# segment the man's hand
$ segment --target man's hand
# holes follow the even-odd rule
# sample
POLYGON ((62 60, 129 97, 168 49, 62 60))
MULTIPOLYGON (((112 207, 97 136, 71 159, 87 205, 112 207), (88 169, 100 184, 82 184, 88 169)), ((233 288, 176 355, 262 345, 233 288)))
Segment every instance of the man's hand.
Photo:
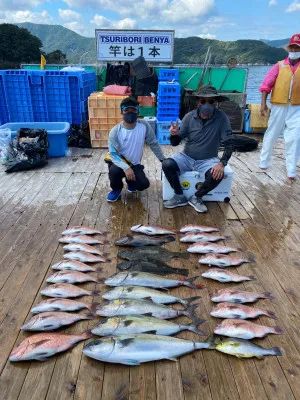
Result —
POLYGON ((130 181, 134 181, 136 180, 134 172, 132 169, 133 168, 129 168, 125 171, 126 179, 130 181))
POLYGON ((260 109, 261 115, 262 116, 266 116, 268 112, 268 108, 266 103, 262 103, 261 106, 261 111, 260 109))
POLYGON ((171 120, 171 126, 169 130, 170 134, 174 136, 177 136, 179 133, 178 121, 177 119, 175 125, 171 120))
POLYGON ((213 179, 218 180, 222 178, 223 178, 224 174, 224 167, 222 163, 221 162, 211 168, 211 174, 213 179))

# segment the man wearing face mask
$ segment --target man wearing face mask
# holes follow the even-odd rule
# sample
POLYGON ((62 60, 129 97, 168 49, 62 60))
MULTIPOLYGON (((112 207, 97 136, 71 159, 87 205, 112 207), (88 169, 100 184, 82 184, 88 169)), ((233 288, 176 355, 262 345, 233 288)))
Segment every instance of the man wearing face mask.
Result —
POLYGON ((225 113, 221 111, 216 107, 218 102, 228 100, 228 98, 217 93, 217 90, 212 86, 206 85, 201 87, 196 95, 197 99, 197 109, 186 114, 182 121, 180 129, 177 122, 171 124, 170 132, 171 136, 170 140, 171 145, 175 146, 185 139, 185 145, 184 150, 163 161, 162 167, 166 177, 175 193, 173 198, 163 203, 166 208, 173 208, 190 204, 197 212, 206 212, 207 208, 203 202, 202 197, 212 190, 222 181, 224 174, 224 168, 227 164, 233 149, 231 142, 232 132, 229 120, 225 113), (187 199, 184 194, 179 179, 179 175, 188 171, 197 171, 205 173, 205 180, 202 186, 191 198, 187 199), (221 159, 218 158, 218 150, 221 142, 224 143, 225 149, 221 159))
POLYGON ((127 97, 120 104, 123 121, 117 125, 110 131, 108 141, 110 161, 108 161, 109 167, 109 176, 111 191, 107 197, 107 201, 114 202, 120 199, 123 186, 123 178, 125 177, 127 185, 127 190, 132 193, 145 190, 150 186, 149 181, 144 172, 144 167, 141 162, 144 144, 148 144, 157 158, 162 162, 165 158, 150 125, 146 121, 137 119, 139 111, 139 104, 134 97, 127 97))
POLYGON ((261 114, 264 115, 267 110, 267 105, 266 103, 268 94, 272 92, 270 101, 271 103, 271 112, 268 124, 268 128, 265 133, 260 158, 260 168, 265 171, 269 166, 271 158, 273 146, 278 137, 283 134, 286 150, 286 165, 287 175, 290 180, 296 179, 296 171, 297 163, 300 157, 300 34, 294 34, 290 40, 289 44, 286 49, 288 52, 288 57, 284 60, 280 61, 270 69, 262 83, 260 90, 262 92, 261 107, 261 114))

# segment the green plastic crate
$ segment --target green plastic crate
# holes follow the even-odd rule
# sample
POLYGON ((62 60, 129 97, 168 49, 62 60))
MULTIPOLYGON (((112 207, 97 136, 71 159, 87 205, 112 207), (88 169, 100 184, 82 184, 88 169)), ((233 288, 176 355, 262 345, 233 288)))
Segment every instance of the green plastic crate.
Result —
POLYGON ((139 112, 139 116, 145 117, 148 116, 156 116, 156 107, 140 107, 139 112))

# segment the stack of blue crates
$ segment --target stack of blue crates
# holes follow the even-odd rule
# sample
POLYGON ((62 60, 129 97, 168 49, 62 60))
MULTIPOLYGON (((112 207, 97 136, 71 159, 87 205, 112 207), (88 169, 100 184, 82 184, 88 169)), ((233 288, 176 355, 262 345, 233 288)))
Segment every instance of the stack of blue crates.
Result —
POLYGON ((158 142, 161 144, 170 144, 169 137, 169 129, 171 125, 171 121, 175 122, 179 118, 180 106, 180 96, 181 88, 178 82, 179 78, 179 70, 173 69, 160 69, 159 72, 158 97, 157 98, 157 130, 156 128, 158 142))
POLYGON ((0 71, 0 120, 1 124, 8 122, 67 122, 71 124, 79 124, 88 119, 88 98, 90 94, 96 90, 96 76, 94 71, 50 71, 10 70, 0 71))

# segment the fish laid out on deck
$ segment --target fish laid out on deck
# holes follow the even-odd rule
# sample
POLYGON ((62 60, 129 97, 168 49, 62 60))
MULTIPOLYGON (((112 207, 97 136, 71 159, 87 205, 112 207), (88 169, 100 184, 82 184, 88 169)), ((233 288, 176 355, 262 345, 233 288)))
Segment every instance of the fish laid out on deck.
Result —
POLYGON ((83 309, 88 309, 92 311, 95 306, 96 306, 96 303, 90 303, 88 304, 81 302, 69 299, 59 298, 50 298, 52 299, 45 300, 39 303, 32 308, 31 311, 34 314, 45 312, 58 311, 77 311, 83 309))
POLYGON ((62 283, 58 284, 54 284, 46 287, 47 288, 42 289, 40 293, 45 296, 57 298, 70 298, 84 296, 95 296, 99 295, 99 291, 92 291, 86 290, 75 285, 70 284, 66 283, 62 283))
POLYGON ((201 296, 196 296, 184 299, 174 296, 168 293, 146 287, 136 286, 116 286, 118 287, 113 287, 101 296, 106 300, 127 299, 132 299, 149 300, 155 303, 163 304, 182 303, 185 307, 189 307, 192 302, 199 299, 201 296))
POLYGON ((115 241, 115 245, 120 246, 130 246, 134 247, 147 246, 160 246, 166 243, 172 242, 176 240, 173 236, 161 237, 152 237, 141 235, 133 235, 129 234, 115 241))
POLYGON ((94 335, 101 336, 119 335, 128 334, 148 334, 167 335, 165 336, 174 335, 184 330, 188 330, 201 335, 204 333, 193 323, 189 324, 182 324, 167 320, 164 320, 153 317, 142 315, 128 315, 124 316, 120 316, 107 318, 100 321, 91 331, 94 335))
POLYGON ((243 264, 244 263, 250 263, 255 261, 253 257, 245 258, 247 257, 239 256, 233 256, 218 254, 209 254, 205 256, 204 256, 199 259, 199 263, 211 266, 215 266, 220 268, 224 268, 232 266, 238 266, 243 264))
POLYGON ((201 289, 205 286, 198 284, 194 284, 193 281, 197 279, 198 276, 187 279, 186 277, 180 280, 164 278, 161 276, 153 274, 141 272, 119 272, 104 280, 104 283, 109 286, 139 286, 150 287, 159 289, 163 289, 176 287, 181 286, 186 286, 195 289, 201 289))
POLYGON ((89 320, 95 318, 93 314, 80 314, 64 312, 54 312, 46 312, 40 313, 34 316, 27 322, 21 327, 21 330, 28 331, 50 331, 58 329, 63 326, 67 326, 81 320, 89 320))
POLYGON ((85 244, 79 243, 71 243, 63 246, 64 250, 73 252, 73 251, 75 252, 80 251, 78 252, 83 252, 104 256, 103 252, 93 246, 85 244))
POLYGON ((105 244, 105 242, 97 239, 92 236, 86 235, 66 235, 62 237, 59 240, 60 243, 64 243, 68 244, 75 243, 92 245, 95 244, 101 244, 101 245, 105 244))
POLYGON ((200 225, 195 225, 189 224, 191 225, 186 225, 180 229, 181 234, 182 233, 193 232, 208 232, 206 233, 213 232, 219 232, 219 229, 215 227, 212 227, 200 225))
POLYGON ((67 350, 71 348, 81 341, 91 338, 94 335, 90 332, 84 332, 84 333, 76 335, 65 334, 61 333, 45 333, 35 334, 28 337, 13 349, 10 355, 9 360, 12 362, 33 360, 44 361, 48 360, 48 358, 56 354, 67 350))
POLYGON ((147 260, 142 260, 124 261, 116 265, 118 269, 124 271, 136 271, 152 273, 159 275, 179 274, 179 275, 188 276, 189 271, 188 269, 171 267, 165 263, 161 261, 157 260, 147 260))
POLYGON ((55 273, 48 277, 46 281, 49 283, 69 283, 74 284, 78 283, 91 282, 101 283, 103 281, 94 278, 88 274, 77 271, 60 271, 55 273))
POLYGON ((188 254, 190 253, 174 252, 170 251, 165 248, 157 246, 150 246, 147 248, 135 248, 135 249, 119 251, 117 255, 121 258, 128 260, 146 260, 150 259, 153 260, 157 260, 165 262, 170 260, 173 258, 179 258, 188 259, 190 255, 188 254))
POLYGON ((217 269, 210 269, 201 274, 202 277, 209 279, 215 280, 223 283, 230 282, 240 282, 253 280, 257 279, 253 276, 244 276, 233 273, 228 271, 217 269))
POLYGON ((262 338, 269 334, 284 334, 281 328, 277 326, 273 327, 265 326, 256 324, 252 322, 246 320, 234 319, 227 319, 218 324, 218 325, 214 330, 215 335, 216 334, 243 339, 262 338))
POLYGON ((275 347, 267 349, 260 346, 248 340, 235 338, 221 337, 214 335, 206 340, 211 343, 217 351, 240 358, 250 358, 255 357, 261 359, 267 356, 281 356, 282 353, 279 347, 275 347))
POLYGON ((191 243, 204 242, 214 242, 227 239, 226 238, 226 237, 220 235, 207 233, 203 232, 197 232, 193 233, 188 233, 186 234, 182 237, 180 239, 181 242, 191 243))
POLYGON ((259 299, 274 299, 274 296, 269 292, 260 293, 244 291, 239 290, 235 289, 220 289, 211 296, 211 300, 214 302, 222 302, 245 303, 249 303, 257 301, 259 299))
POLYGON ((103 269, 100 267, 96 268, 78 261, 72 260, 64 260, 54 264, 51 268, 55 270, 68 271, 89 272, 102 272, 103 269))
POLYGON ((79 261, 85 263, 87 262, 92 263, 105 262, 110 261, 99 255, 96 256, 96 255, 90 253, 84 252, 70 252, 63 255, 64 259, 79 261))
POLYGON ((169 235, 176 234, 176 232, 172 231, 169 230, 162 227, 145 225, 136 225, 131 227, 131 231, 141 233, 148 235, 169 235))
POLYGON ((95 229, 83 226, 74 226, 67 228, 64 232, 63 230, 62 235, 94 235, 96 234, 103 235, 103 232, 100 231, 95 229))
POLYGON ((273 319, 276 319, 275 313, 271 311, 267 310, 263 310, 256 308, 240 304, 236 304, 228 302, 222 302, 215 305, 209 314, 217 318, 236 319, 245 319, 256 318, 259 316, 263 315, 273 319))
POLYGON ((83 353, 89 357, 101 361, 113 363, 117 363, 134 366, 146 362, 158 360, 167 359, 175 361, 180 356, 191 352, 198 349, 210 349, 210 343, 196 342, 167 336, 143 334, 145 335, 129 335, 113 336, 93 341, 84 346, 83 353))
POLYGON ((213 243, 204 242, 200 242, 192 245, 193 246, 188 247, 187 251, 191 253, 198 253, 202 254, 211 253, 224 253, 224 254, 232 252, 238 252, 241 250, 228 246, 220 245, 213 243))

